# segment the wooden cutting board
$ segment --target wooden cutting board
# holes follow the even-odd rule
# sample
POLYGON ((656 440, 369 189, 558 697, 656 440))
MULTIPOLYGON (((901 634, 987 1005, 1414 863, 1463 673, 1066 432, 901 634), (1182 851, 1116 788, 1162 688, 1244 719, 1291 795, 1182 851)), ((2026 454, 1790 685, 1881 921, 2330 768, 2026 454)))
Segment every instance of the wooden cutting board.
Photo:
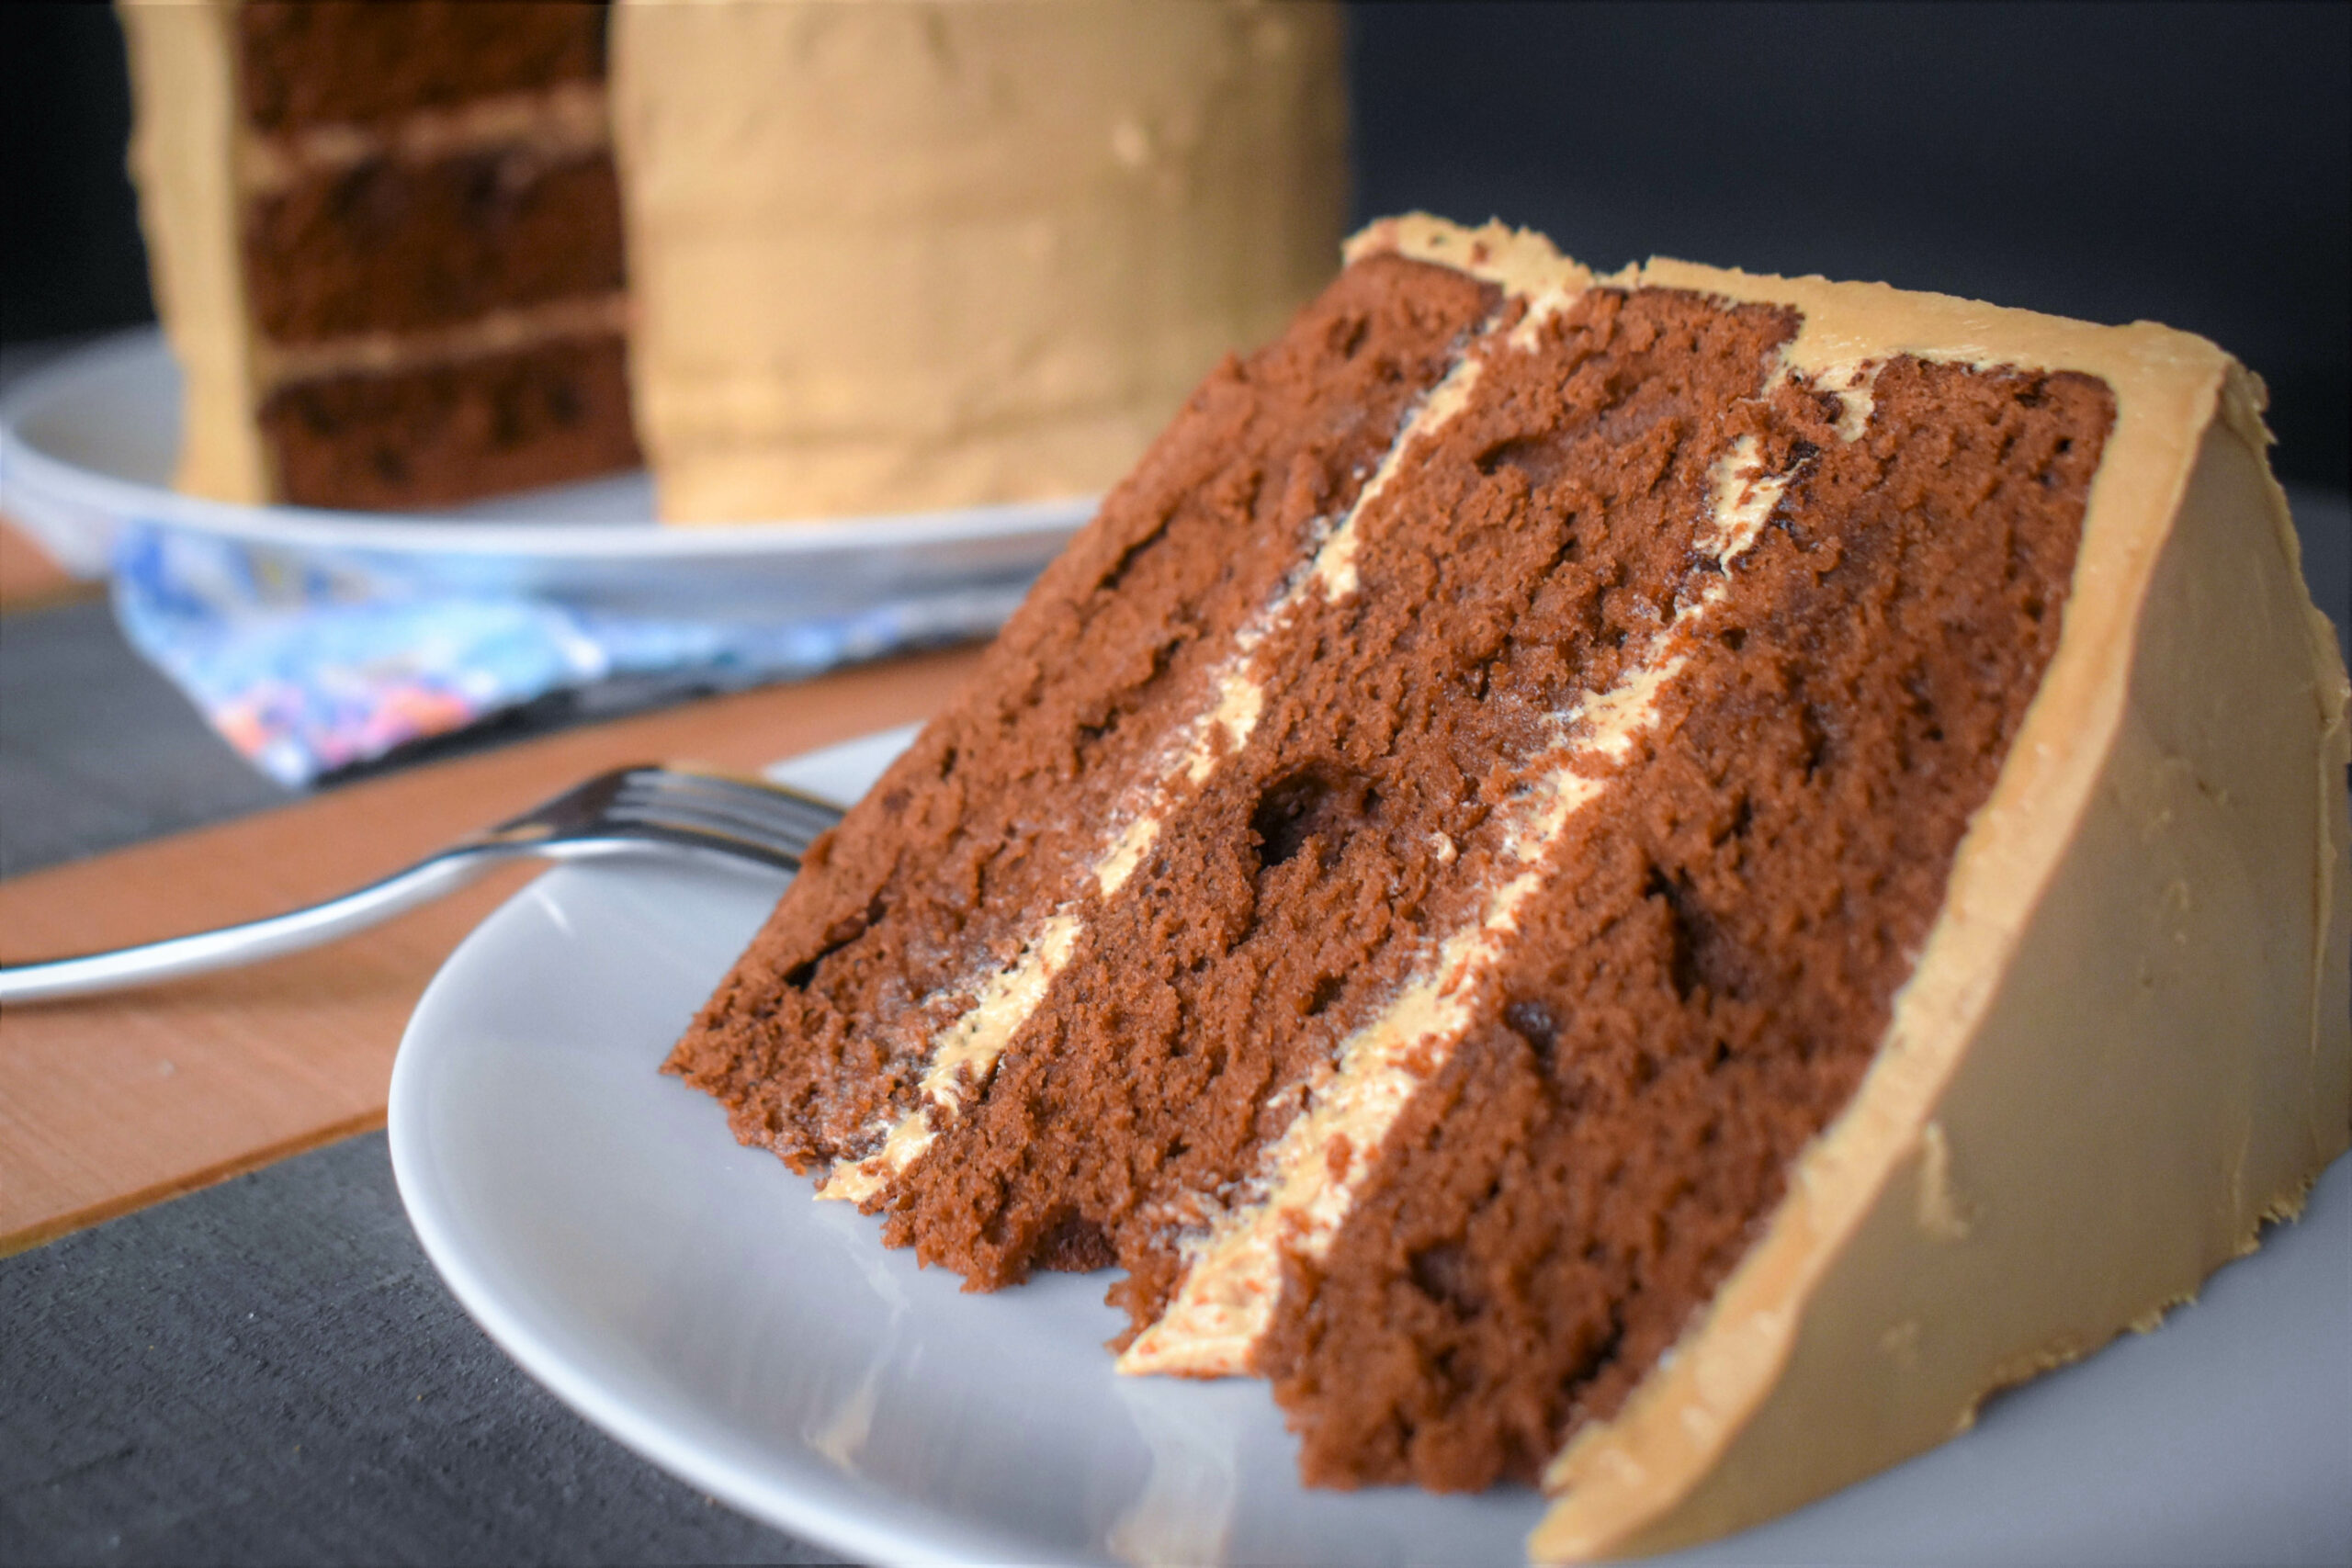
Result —
MULTIPOLYGON (((521 867, 347 942, 262 965, 118 995, 0 1010, 0 1256, 382 1122, 394 1048, 426 981, 464 934, 531 874, 521 867)), ((605 768, 639 761, 695 761, 740 771, 933 713, 974 666, 976 649, 920 656, 565 732, 337 788, 276 810, 0 882, 0 963, 99 950, 259 917, 330 897, 387 874, 605 768)))

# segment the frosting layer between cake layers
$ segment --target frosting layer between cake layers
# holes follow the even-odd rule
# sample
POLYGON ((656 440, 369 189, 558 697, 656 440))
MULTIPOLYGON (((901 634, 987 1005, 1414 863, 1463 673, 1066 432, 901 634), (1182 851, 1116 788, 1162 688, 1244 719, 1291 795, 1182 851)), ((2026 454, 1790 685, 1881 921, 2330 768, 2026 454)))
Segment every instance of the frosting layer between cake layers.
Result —
POLYGON ((180 488, 217 499, 353 507, 429 506, 630 466, 638 459, 628 404, 620 218, 605 110, 602 12, 597 6, 425 1, 400 6, 227 0, 175 5, 122 0, 138 109, 131 151, 161 314, 184 375, 180 488))
POLYGON ((1316 1480, 1468 1485, 1541 1472, 1564 1498, 1532 1544, 1561 1559, 1663 1549, 1763 1518, 1940 1439, 1993 1388, 2158 1314, 2293 1205, 2351 1122, 2342 662, 2302 588, 2246 377, 2209 344, 2154 327, 2102 329, 1873 287, 1756 277, 1664 262, 1597 279, 1533 236, 1408 218, 1367 231, 1340 284, 1270 353, 1212 380, 1012 625, 984 675, 843 823, 673 1059, 731 1103, 738 1134, 831 1170, 824 1190, 888 1213, 887 1235, 990 1286, 1040 1267, 1125 1266, 1125 1370, 1271 1375, 1316 1480), (1301 476, 1299 434, 1336 418, 1355 423, 1301 476), (1364 345, 1394 357, 1411 338, 1411 373, 1363 378, 1364 345))

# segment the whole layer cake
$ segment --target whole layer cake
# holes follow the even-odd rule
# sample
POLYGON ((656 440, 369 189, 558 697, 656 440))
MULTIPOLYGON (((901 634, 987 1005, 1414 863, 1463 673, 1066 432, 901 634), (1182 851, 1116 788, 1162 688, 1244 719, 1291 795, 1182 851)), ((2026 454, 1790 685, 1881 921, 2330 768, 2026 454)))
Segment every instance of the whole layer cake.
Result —
POLYGON ((824 841, 671 1060, 729 1105, 735 1128, 978 1289, 1115 1264, 1122 1371, 1269 1378, 1316 1484, 1542 1483, 1559 1497, 1532 1550, 1558 1560, 1660 1550, 1763 1519, 1962 1429, 1985 1394, 2154 1320, 2287 1213, 2352 1130, 2346 679, 2266 463, 2258 383, 2203 340, 2149 324, 2103 328, 1879 287, 1756 276, 1665 261, 1597 277, 1530 234, 1412 217, 1359 235, 1345 273, 1269 347, 1214 372, 1012 619, 975 680, 824 841))
POLYGON ((606 122, 603 6, 567 0, 121 0, 138 110, 131 153, 159 310, 182 372, 184 405, 178 488, 219 500, 379 509, 434 506, 633 467, 639 461, 628 403, 621 219, 606 122))
POLYGON ((569 0, 120 0, 138 107, 132 152, 156 298, 186 384, 180 488, 216 499, 377 509, 437 505, 634 467, 642 438, 666 521, 741 522, 912 511, 1093 493, 1117 479, 1218 356, 1268 337, 1329 279, 1345 206, 1345 97, 1337 7, 1236 0, 634 0, 612 12, 612 110, 605 89, 606 6, 569 0))

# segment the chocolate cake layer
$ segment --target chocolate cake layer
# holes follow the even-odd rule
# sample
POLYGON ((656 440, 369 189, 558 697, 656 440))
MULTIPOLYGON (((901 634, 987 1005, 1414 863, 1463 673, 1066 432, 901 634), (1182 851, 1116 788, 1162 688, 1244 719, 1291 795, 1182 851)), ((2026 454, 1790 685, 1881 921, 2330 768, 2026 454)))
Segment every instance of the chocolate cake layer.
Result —
POLYGON ((243 219, 243 254, 255 324, 270 342, 284 344, 310 344, 371 332, 408 332, 463 322, 491 311, 619 290, 626 281, 619 197, 612 158, 602 151, 548 160, 526 147, 488 148, 423 164, 379 155, 348 168, 315 174, 250 201, 243 219))
MULTIPOLYGON (((2088 489, 2114 410, 2105 386, 2081 375, 2019 375, 1897 359, 1877 372, 1868 435, 1840 440, 1836 408, 1799 384, 1758 401, 1689 363, 1666 376, 1679 392, 1659 428, 1737 431, 1758 442, 1763 471, 1790 476, 1756 541, 1728 565, 1653 559, 1614 592, 1667 617, 1717 582, 1730 594, 1676 641, 1681 660, 1640 743, 1595 774, 1606 788, 1570 819, 1450 1060, 1398 1118, 1329 1250, 1315 1261, 1295 1255, 1261 1359, 1303 1440, 1303 1473, 1319 1484, 1405 1481, 1450 1491, 1537 1477, 1576 1421, 1606 1416, 1712 1295, 1781 1194, 1790 1162, 1843 1106, 1873 1055, 1936 911, 1962 829, 1986 796, 2056 642, 2088 489)), ((1512 475, 1498 453, 1555 452, 1589 413, 1529 389, 1512 424, 1457 421, 1428 463, 1457 473, 1469 506, 1578 540, 1652 525, 1641 502, 1598 499, 1587 462, 1536 463, 1512 475)), ((1614 634, 1589 624, 1588 592, 1567 585, 1504 624, 1488 685, 1541 700, 1546 666, 1577 667, 1614 634)), ((1691 505, 1687 466, 1667 514, 1691 505)))
POLYGON ((625 344, 616 335, 549 341, 526 348, 377 373, 356 373, 290 383, 267 395, 257 417, 283 499, 293 504, 390 511, 453 504, 481 494, 560 482, 636 467, 640 459, 629 417, 625 344))
MULTIPOLYGON (((1596 299, 1597 322, 1531 355, 1480 353, 1465 408, 1404 451, 1398 475, 1356 516, 1347 564, 1355 584, 1307 592, 1247 660, 1261 708, 1245 746, 1166 820, 1124 896, 1091 919, 1080 951, 986 1086, 908 1178, 888 1234, 985 1282, 1017 1276, 1018 1259, 1057 1228, 1098 1231, 1128 1276, 1114 1291, 1138 1330, 1159 1315, 1182 1264, 1177 1243, 1227 1200, 1237 1174, 1253 1172, 1300 1108, 1301 1091, 1451 931, 1475 918, 1510 827, 1497 807, 1554 739, 1550 716, 1577 681, 1604 682, 1637 645, 1654 609, 1642 588, 1690 557, 1719 435, 1667 444, 1661 425, 1685 423, 1668 400, 1695 363, 1744 396, 1758 391, 1791 324, 1772 311, 1714 312, 1679 296, 1648 295, 1634 304, 1631 324, 1596 299), (1568 385, 1618 389, 1609 413, 1548 455, 1606 492, 1628 494, 1634 515, 1573 536, 1559 521, 1509 515, 1433 463, 1431 443, 1517 412, 1532 392, 1568 385), (1579 661, 1521 682, 1498 660, 1531 617, 1551 642, 1582 633, 1579 661)), ((1510 435, 1486 459, 1510 473, 1510 435)))
POLYGON ((237 15, 236 52, 244 115, 254 129, 269 133, 324 123, 366 123, 493 95, 537 90, 553 83, 601 79, 605 71, 605 6, 570 0, 246 0, 237 15))
MULTIPOLYGON (((1053 944, 1035 922, 1063 903, 1091 911, 1122 874, 1119 843, 1168 795, 1182 797, 1224 759, 1223 729, 1196 721, 1216 704, 1227 637, 1283 591, 1304 550, 1353 504, 1407 417, 1493 306, 1494 290, 1450 270, 1389 258, 1350 270, 1270 348, 1217 369, 1001 634, 973 683, 806 862, 793 897, 782 905, 670 1059, 672 1069, 726 1100, 739 1137, 773 1147, 797 1169, 882 1157, 891 1131, 922 1118, 935 1093, 924 1080, 943 1043, 985 1052, 987 1013, 1052 966, 1053 944)), ((1046 1224, 991 1254, 985 1280, 1001 1283, 1035 1266, 1098 1266, 1107 1255, 1085 1228, 1046 1224)))

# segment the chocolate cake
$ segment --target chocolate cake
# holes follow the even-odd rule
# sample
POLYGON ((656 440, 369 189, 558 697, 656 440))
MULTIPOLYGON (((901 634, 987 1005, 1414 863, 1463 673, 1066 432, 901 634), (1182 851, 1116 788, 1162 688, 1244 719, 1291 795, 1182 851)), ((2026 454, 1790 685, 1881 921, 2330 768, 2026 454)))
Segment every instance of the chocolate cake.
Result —
POLYGON ((159 309, 184 377, 180 489, 218 499, 368 509, 428 507, 632 467, 639 461, 628 403, 621 219, 606 122, 603 6, 567 0, 121 0, 137 105, 132 155, 159 309))
POLYGON ((2352 1130, 2346 679, 2266 462, 2258 383, 2210 343, 2148 323, 2109 329, 1874 286, 1749 276, 1662 260, 1597 277, 1531 234, 1408 217, 1359 235, 1345 272, 1267 348, 1220 366, 1044 579, 963 692, 825 841, 673 1054, 670 1068, 726 1101, 737 1134, 886 1220, 884 1237, 991 1290, 1042 1269, 1118 1269, 1122 1371, 1268 1378, 1313 1484, 1542 1483, 1559 1498, 1532 1545, 1546 1560, 1655 1551, 1763 1519, 1949 1437, 1988 1393, 2154 1321, 2300 1200, 2352 1130))

